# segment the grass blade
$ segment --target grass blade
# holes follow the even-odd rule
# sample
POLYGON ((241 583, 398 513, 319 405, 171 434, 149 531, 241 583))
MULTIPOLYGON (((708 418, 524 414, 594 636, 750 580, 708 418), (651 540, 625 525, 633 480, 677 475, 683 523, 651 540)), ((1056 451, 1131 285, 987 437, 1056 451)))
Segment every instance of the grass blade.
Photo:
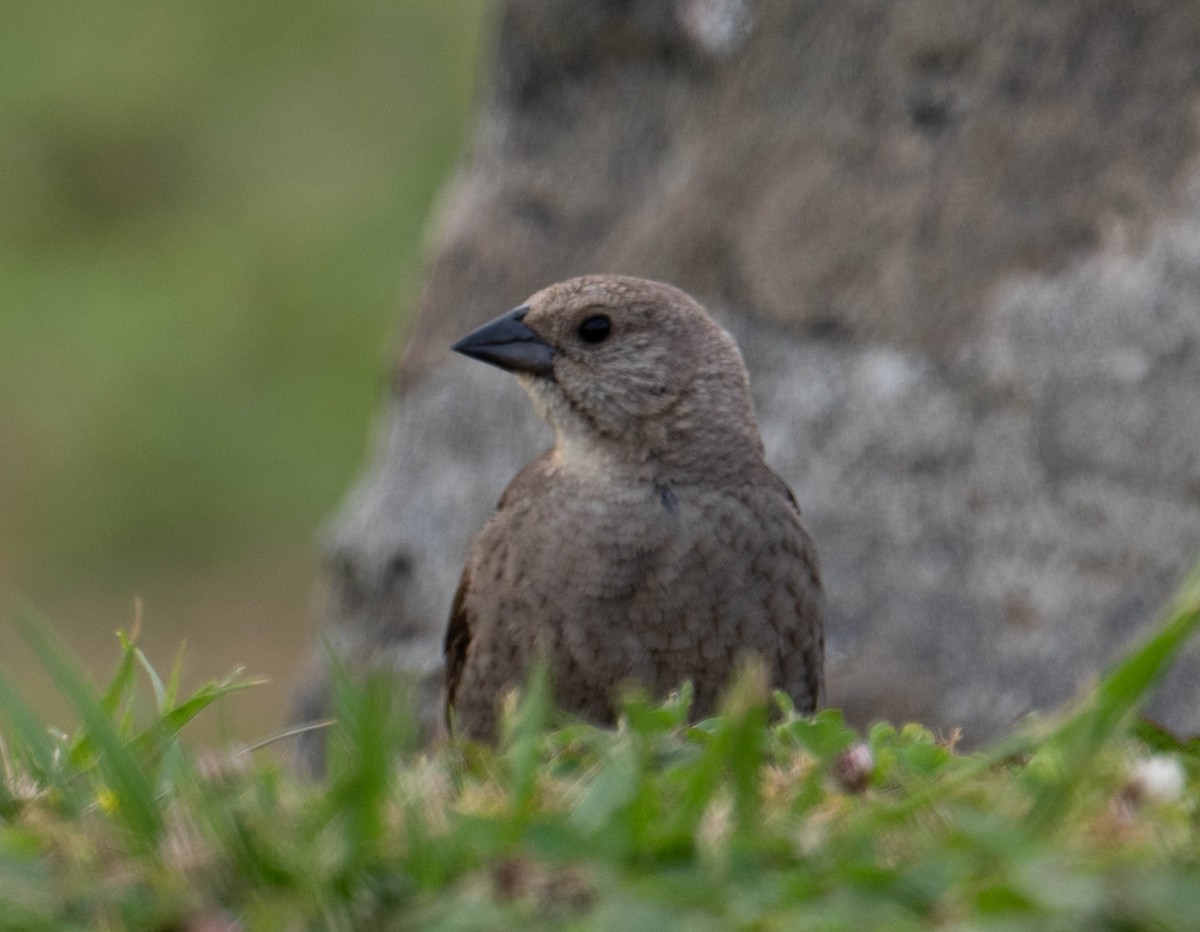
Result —
POLYGON ((119 630, 117 636, 122 650, 122 654, 118 669, 101 699, 101 706, 110 716, 115 717, 121 705, 127 698, 133 685, 135 670, 135 654, 136 648, 133 641, 124 630, 119 630))
POLYGON ((143 668, 150 680, 155 697, 156 705, 160 712, 164 710, 168 703, 168 692, 156 670, 142 651, 134 645, 133 650, 139 665, 143 668))
POLYGON ((1105 743, 1130 725, 1134 714, 1146 701, 1151 690, 1166 672, 1188 641, 1200 628, 1200 567, 1198 563, 1169 607, 1165 621, 1155 633, 1107 674, 1083 708, 1070 717, 1052 734, 1039 751, 1051 764, 1040 771, 1034 768, 1039 786, 1036 801, 1028 817, 1032 824, 1040 826, 1061 816, 1069 805, 1076 785, 1084 776, 1089 763, 1105 743))
POLYGON ((157 753, 162 743, 173 738, 193 719, 206 708, 225 695, 245 689, 266 684, 266 679, 240 679, 242 671, 240 667, 223 680, 208 682, 177 706, 162 711, 161 717, 153 724, 136 735, 130 745, 139 752, 157 753))
POLYGON ((5 715, 20 741, 17 750, 22 751, 35 769, 35 776, 40 780, 48 780, 55 768, 55 746, 47 730, 37 719, 27 703, 0 677, 0 711, 5 715))
POLYGON ((19 614, 15 620, 23 636, 35 652, 56 686, 71 703, 81 717, 87 737, 98 753, 97 765, 116 803, 116 812, 140 843, 146 846, 153 845, 161 835, 162 820, 150 781, 121 737, 111 718, 95 695, 76 665, 45 631, 41 622, 25 614, 19 614))

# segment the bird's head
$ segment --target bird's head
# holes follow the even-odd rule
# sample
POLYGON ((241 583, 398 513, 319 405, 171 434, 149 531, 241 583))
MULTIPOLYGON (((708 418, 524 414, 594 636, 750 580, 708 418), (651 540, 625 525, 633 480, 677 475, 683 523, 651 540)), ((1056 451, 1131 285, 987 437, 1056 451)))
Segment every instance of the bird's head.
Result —
POLYGON ((561 282, 536 293, 526 303, 480 327, 454 345, 456 351, 515 373, 540 413, 556 431, 556 457, 590 463, 615 458, 685 470, 718 460, 731 466, 739 456, 761 456, 761 443, 755 422, 744 363, 733 340, 688 294, 665 284, 615 275, 592 275, 561 282))

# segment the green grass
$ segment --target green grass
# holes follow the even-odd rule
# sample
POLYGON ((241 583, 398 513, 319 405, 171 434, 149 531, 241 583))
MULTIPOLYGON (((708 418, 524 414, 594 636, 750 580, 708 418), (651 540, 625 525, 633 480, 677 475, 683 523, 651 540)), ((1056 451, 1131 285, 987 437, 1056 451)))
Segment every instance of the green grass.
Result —
POLYGON ((498 749, 451 742, 422 752, 402 702, 383 680, 339 683, 329 737, 329 775, 319 783, 296 779, 269 748, 195 751, 180 743, 179 730, 204 708, 250 683, 236 674, 181 697, 177 670, 164 681, 127 637, 118 671, 106 689, 96 692, 38 622, 18 622, 49 676, 74 706, 81 724, 70 734, 43 727, 16 694, 0 683, 4 771, 0 786, 0 929, 260 929, 833 929, 1195 929, 1200 910, 1200 741, 1183 742, 1138 718, 1140 704, 1200 623, 1200 567, 1156 633, 1067 711, 1027 723, 990 747, 968 754, 916 724, 854 732, 835 710, 797 717, 751 667, 733 684, 720 716, 689 726, 687 691, 661 705, 630 695, 618 729, 606 730, 562 720, 551 707, 545 675, 534 676, 520 701, 511 703, 498 749))

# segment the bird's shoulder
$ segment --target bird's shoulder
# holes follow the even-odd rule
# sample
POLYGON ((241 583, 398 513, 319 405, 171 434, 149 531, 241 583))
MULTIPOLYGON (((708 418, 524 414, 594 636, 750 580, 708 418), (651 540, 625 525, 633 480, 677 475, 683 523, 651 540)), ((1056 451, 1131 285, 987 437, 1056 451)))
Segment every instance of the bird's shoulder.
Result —
POLYGON ((708 509, 725 512, 742 520, 760 522, 765 521, 784 527, 802 527, 802 515, 797 499, 786 482, 764 463, 716 483, 703 483, 677 488, 676 493, 681 500, 693 499, 708 509))
POLYGON ((700 552, 717 554, 717 559, 740 559, 757 568, 770 565, 778 572, 790 575, 799 573, 807 583, 819 590, 821 581, 815 546, 805 525, 797 499, 786 482, 764 463, 718 485, 676 490, 680 514, 691 521, 703 534, 697 545, 700 552), (773 557, 769 564, 753 559, 759 553, 773 557))
POLYGON ((553 467, 553 449, 548 449, 524 466, 509 483, 501 494, 496 510, 501 512, 539 500, 554 489, 556 473, 553 467))
POLYGON ((759 483, 760 488, 776 505, 771 509, 783 527, 789 550, 807 569, 810 583, 818 592, 822 587, 821 573, 815 545, 804 521, 798 500, 787 482, 764 463, 759 483))

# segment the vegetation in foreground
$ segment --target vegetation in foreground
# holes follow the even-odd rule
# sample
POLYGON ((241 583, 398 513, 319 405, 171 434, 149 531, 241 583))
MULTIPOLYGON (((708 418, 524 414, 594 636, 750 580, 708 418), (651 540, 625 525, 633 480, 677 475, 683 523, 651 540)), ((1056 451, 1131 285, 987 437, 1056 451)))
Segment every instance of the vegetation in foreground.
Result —
POLYGON ((82 724, 70 734, 43 727, 14 692, 0 681, 3 728, 0 791, 0 927, 7 929, 487 929, 536 928, 705 929, 1195 929, 1200 921, 1200 741, 1181 741, 1136 717, 1140 703, 1200 623, 1200 573, 1197 569, 1156 633, 1068 712, 1027 724, 987 749, 968 755, 918 725, 877 725, 862 735, 845 726, 836 709, 798 718, 751 668, 731 690, 720 717, 687 725, 687 692, 659 706, 632 695, 615 731, 555 721, 544 678, 535 677, 509 716, 499 749, 452 743, 420 752, 409 718, 383 681, 340 685, 329 735, 329 777, 321 783, 297 779, 267 748, 198 752, 180 744, 179 730, 210 703, 253 683, 235 676, 180 698, 177 671, 164 682, 127 637, 121 664, 108 688, 97 694, 38 623, 18 621, 52 679, 73 705, 82 724))

